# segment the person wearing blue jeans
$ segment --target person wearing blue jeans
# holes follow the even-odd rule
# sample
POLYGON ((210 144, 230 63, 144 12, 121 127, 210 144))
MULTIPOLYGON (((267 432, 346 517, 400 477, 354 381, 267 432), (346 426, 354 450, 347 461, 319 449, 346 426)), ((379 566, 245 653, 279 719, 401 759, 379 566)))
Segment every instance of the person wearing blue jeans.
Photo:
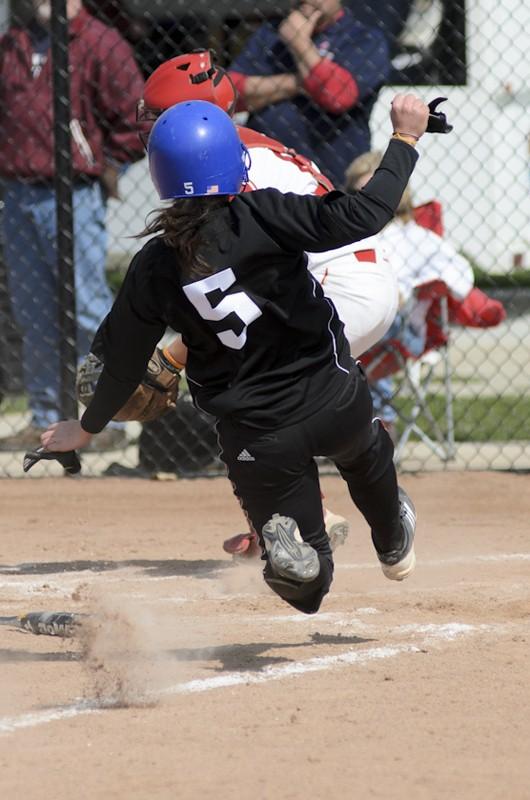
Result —
MULTIPOLYGON (((60 418, 60 345, 56 235, 56 203, 53 185, 7 180, 4 184, 4 255, 14 316, 23 338, 23 359, 24 379, 32 415, 31 426, 36 429, 43 429, 60 418)), ((87 180, 73 186, 74 254, 77 331, 77 353, 87 353, 98 326, 111 307, 112 296, 105 277, 107 238, 105 221, 106 207, 99 182, 87 180)), ((114 435, 116 443, 124 437, 114 435)))
MULTIPOLYGON (((15 19, 0 43, 0 175, 4 204, 2 217, 4 256, 12 311, 23 339, 24 380, 31 412, 30 424, 16 434, 0 439, 0 450, 23 450, 39 446, 41 432, 60 419, 61 345, 56 220, 53 91, 50 24, 52 4, 47 0, 32 0, 32 17, 22 25, 15 19)), ((66 0, 69 29, 71 170, 72 174, 75 295, 78 357, 86 355, 98 326, 111 307, 112 299, 105 277, 107 249, 106 198, 118 196, 118 177, 129 164, 144 157, 143 147, 136 131, 136 99, 141 96, 144 82, 131 49, 119 33, 90 16, 79 0, 66 0)), ((124 429, 108 428, 97 447, 104 450, 125 442, 124 429)))

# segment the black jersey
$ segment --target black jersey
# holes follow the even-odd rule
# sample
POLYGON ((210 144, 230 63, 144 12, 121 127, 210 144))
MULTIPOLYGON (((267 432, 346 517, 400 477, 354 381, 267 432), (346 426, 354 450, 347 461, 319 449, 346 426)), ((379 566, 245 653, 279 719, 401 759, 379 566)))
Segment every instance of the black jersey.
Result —
POLYGON ((181 334, 189 352, 186 371, 190 391, 197 406, 219 418, 228 417, 250 426, 269 429, 298 422, 324 406, 328 398, 341 388, 349 372, 351 357, 335 308, 308 271, 304 251, 321 252, 343 246, 378 232, 393 216, 418 156, 412 147, 395 140, 391 142, 380 167, 363 191, 353 196, 334 191, 323 197, 290 195, 270 189, 241 194, 212 213, 202 233, 201 256, 213 271, 206 278, 189 278, 177 262, 175 252, 158 237, 151 239, 134 258, 112 309, 100 327, 92 348, 105 364, 94 398, 82 418, 83 429, 97 433, 115 414, 142 379, 150 355, 168 326, 181 334))

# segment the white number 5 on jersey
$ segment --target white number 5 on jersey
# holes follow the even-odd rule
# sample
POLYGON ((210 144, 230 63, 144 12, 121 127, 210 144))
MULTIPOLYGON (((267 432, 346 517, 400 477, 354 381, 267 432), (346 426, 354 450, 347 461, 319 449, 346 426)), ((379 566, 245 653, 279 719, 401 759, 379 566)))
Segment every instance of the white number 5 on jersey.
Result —
POLYGON ((215 290, 225 291, 235 283, 236 279, 232 269, 228 268, 206 278, 183 287, 183 291, 204 320, 220 321, 233 312, 245 326, 238 336, 230 329, 220 331, 216 334, 224 345, 233 349, 241 349, 245 345, 247 337, 247 327, 262 314, 258 306, 243 292, 238 292, 226 295, 214 308, 208 299, 207 294, 215 290))

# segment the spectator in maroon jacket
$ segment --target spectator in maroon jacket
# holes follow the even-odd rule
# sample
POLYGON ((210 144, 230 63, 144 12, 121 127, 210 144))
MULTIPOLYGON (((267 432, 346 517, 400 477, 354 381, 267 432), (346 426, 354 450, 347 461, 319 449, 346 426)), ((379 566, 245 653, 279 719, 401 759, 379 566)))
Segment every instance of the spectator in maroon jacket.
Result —
MULTIPOLYGON (((3 184, 4 201, 3 226, 5 259, 11 303, 23 340, 24 379, 32 417, 29 426, 15 435, 0 440, 0 450, 19 450, 39 445, 41 432, 60 417, 60 379, 55 201, 52 72, 50 53, 50 0, 33 0, 34 16, 24 29, 14 24, 0 40, 0 178, 3 184)), ((143 81, 131 49, 119 33, 96 20, 82 7, 81 0, 67 0, 70 41, 71 144, 73 168, 74 262, 79 354, 85 354, 99 325, 111 306, 112 297, 105 278, 106 246, 106 198, 117 195, 118 174, 128 164, 141 158, 144 152, 135 130, 135 101, 142 95, 143 81)), ((123 430, 108 428, 101 450, 124 440, 123 430)))

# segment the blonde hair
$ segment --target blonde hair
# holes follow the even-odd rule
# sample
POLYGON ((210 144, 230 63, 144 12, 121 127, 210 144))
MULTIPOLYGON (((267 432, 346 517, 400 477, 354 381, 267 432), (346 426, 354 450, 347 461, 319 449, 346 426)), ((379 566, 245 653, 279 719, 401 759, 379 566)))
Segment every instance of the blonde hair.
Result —
MULTIPOLYGON (((356 191, 358 182, 366 176, 367 180, 371 177, 382 161, 383 155, 380 151, 370 151, 360 155, 350 163, 345 173, 345 191, 350 192, 356 191)), ((411 191, 407 185, 404 192, 395 215, 399 217, 405 222, 413 219, 413 205, 411 191)))
POLYGON ((352 161, 346 170, 345 175, 345 187, 346 191, 355 191, 357 182, 363 177, 374 172, 380 165, 383 155, 380 151, 370 151, 362 154, 352 161))

